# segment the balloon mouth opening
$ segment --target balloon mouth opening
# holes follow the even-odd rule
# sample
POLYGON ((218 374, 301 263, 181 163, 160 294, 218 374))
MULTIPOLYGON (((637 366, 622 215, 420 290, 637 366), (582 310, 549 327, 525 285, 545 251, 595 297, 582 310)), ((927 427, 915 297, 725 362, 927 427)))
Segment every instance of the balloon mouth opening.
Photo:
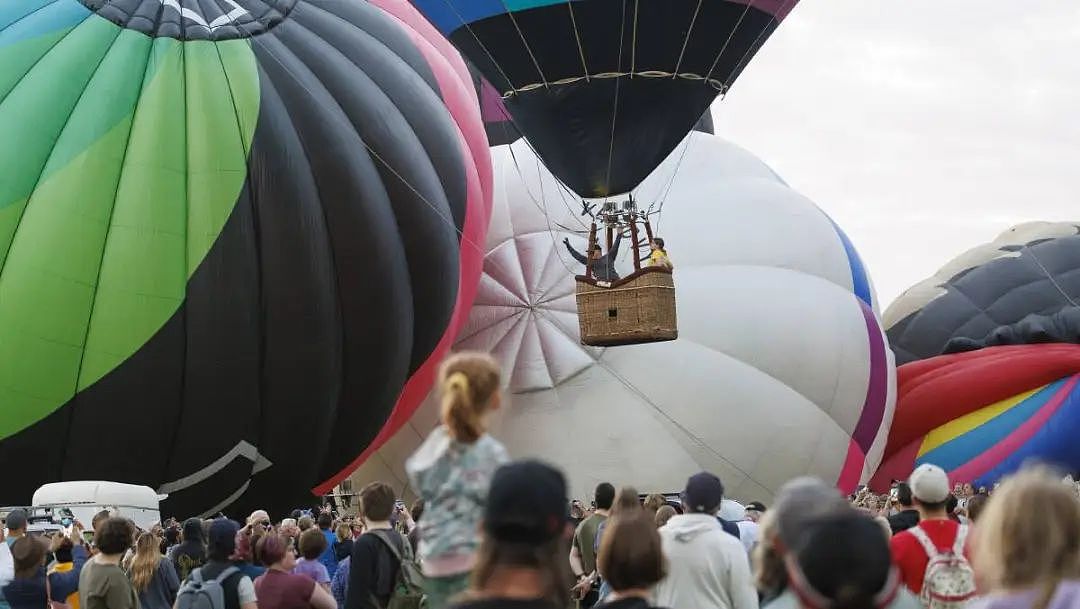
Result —
POLYGON ((120 27, 135 30, 153 37, 163 37, 181 40, 199 40, 220 41, 234 39, 244 39, 267 33, 287 18, 299 0, 225 0, 213 3, 194 3, 181 0, 139 0, 133 3, 129 0, 78 0, 91 11, 120 27))

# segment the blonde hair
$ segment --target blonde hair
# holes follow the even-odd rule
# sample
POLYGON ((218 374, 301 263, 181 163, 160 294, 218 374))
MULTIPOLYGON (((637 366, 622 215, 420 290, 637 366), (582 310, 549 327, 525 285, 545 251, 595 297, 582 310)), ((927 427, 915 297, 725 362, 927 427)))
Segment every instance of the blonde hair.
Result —
POLYGON ((634 487, 624 486, 619 489, 614 503, 609 513, 609 517, 613 517, 617 515, 629 515, 635 513, 640 510, 644 509, 639 499, 639 493, 634 487))
POLYGON ((643 504, 644 508, 655 514, 662 506, 666 505, 666 500, 662 495, 656 494, 649 494, 646 498, 643 504))
POLYGON ((990 591, 1041 588, 1041 597, 1034 607, 1045 606, 1051 598, 1058 581, 1080 577, 1080 502, 1070 488, 1063 486, 1059 476, 1054 476, 1048 468, 1034 467, 1022 471, 1006 481, 988 502, 975 527, 973 563, 982 583, 990 591))
POLYGON ((659 508, 656 512, 654 519, 655 526, 658 528, 662 527, 667 524, 668 521, 677 514, 676 510, 670 505, 665 504, 659 508))
POLYGON ((160 551, 160 541, 156 535, 144 531, 137 539, 134 553, 127 568, 133 586, 137 592, 143 592, 148 588, 154 577, 159 562, 162 558, 160 551))
POLYGON ((444 362, 440 374, 440 383, 442 390, 441 418, 451 437, 457 441, 471 444, 477 441, 486 430, 484 426, 483 417, 493 405, 501 384, 501 376, 499 366, 491 356, 476 352, 462 352, 452 356, 444 362))
POLYGON ((755 545, 752 551, 752 564, 756 587, 759 591, 768 595, 778 594, 786 588, 788 583, 787 572, 783 559, 775 546, 778 536, 778 528, 776 510, 772 509, 764 513, 759 523, 759 543, 755 545))

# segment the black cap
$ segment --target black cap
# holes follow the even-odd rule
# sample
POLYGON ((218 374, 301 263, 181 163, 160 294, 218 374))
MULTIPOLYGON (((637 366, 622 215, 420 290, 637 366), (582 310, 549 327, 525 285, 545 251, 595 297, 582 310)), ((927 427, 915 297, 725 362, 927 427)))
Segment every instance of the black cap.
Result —
POLYGON ((12 531, 24 529, 27 525, 27 512, 21 508, 17 508, 8 513, 5 520, 7 528, 12 531))
POLYGON ((766 511, 766 507, 763 503, 756 501, 749 503, 745 505, 745 509, 749 511, 754 511, 763 513, 766 511))
POLYGON ((544 463, 529 460, 514 462, 500 467, 494 475, 488 495, 484 519, 484 529, 489 536, 498 541, 525 543, 542 543, 557 538, 562 534, 568 518, 568 504, 565 478, 560 471, 544 463))
POLYGON ((226 518, 214 519, 209 529, 208 550, 212 556, 221 558, 230 556, 235 550, 235 541, 236 535, 240 528, 238 523, 226 518))
POLYGON ((716 476, 707 472, 701 472, 689 478, 682 496, 683 500, 690 512, 699 513, 713 513, 718 509, 723 499, 724 488, 720 479, 716 476))

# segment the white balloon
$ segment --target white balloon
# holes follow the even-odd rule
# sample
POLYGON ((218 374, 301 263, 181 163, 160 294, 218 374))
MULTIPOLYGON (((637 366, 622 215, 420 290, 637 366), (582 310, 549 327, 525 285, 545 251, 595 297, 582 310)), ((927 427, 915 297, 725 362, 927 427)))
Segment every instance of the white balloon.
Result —
MULTIPOLYGON (((745 500, 769 500, 783 482, 806 473, 849 486, 869 478, 880 460, 895 404, 895 368, 876 314, 876 298, 857 255, 838 227, 809 200, 790 189, 772 170, 748 152, 716 136, 694 132, 634 193, 640 207, 663 208, 655 233, 664 238, 675 267, 680 337, 677 341, 600 349, 580 345, 573 276, 583 270, 561 243, 567 236, 580 252, 586 244, 580 203, 548 173, 524 140, 492 149, 495 172, 495 200, 481 285, 469 319, 454 349, 491 351, 503 366, 508 395, 490 430, 517 457, 537 457, 557 465, 566 471, 574 497, 589 497, 599 481, 633 485, 643 492, 679 492, 690 475, 706 469, 722 477, 729 496, 745 500)), ((355 483, 380 479, 408 489, 402 463, 437 422, 437 399, 429 398, 409 423, 355 473, 355 483)), ((624 240, 617 266, 625 274, 632 270, 631 245, 624 240)))

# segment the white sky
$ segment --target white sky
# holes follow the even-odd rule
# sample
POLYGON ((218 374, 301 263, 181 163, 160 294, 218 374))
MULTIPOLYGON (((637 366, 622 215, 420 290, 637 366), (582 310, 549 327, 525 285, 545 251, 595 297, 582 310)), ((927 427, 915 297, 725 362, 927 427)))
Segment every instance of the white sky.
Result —
POLYGON ((1080 220, 1080 0, 802 0, 731 89, 727 99, 713 106, 717 133, 745 147, 768 162, 790 185, 815 201, 847 232, 868 266, 881 302, 887 305, 907 287, 927 277, 961 251, 990 240, 1013 224, 1030 220, 1080 220))

